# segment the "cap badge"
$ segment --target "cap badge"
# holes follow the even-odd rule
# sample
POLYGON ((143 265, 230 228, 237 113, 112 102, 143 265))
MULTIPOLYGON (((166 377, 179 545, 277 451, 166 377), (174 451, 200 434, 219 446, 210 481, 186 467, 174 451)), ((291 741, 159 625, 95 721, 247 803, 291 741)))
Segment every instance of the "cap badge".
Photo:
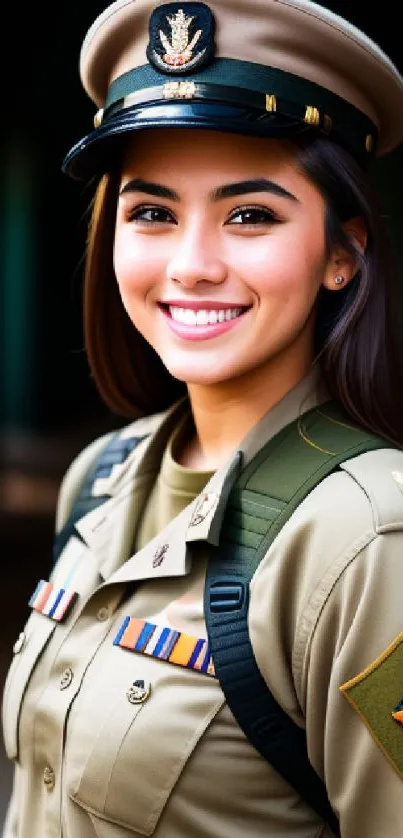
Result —
POLYGON ((174 73, 185 73, 206 64, 214 56, 214 19, 211 11, 208 6, 203 3, 169 3, 155 9, 150 18, 150 40, 147 50, 148 59, 156 68, 169 74, 174 73), (185 5, 186 13, 183 7, 185 5))

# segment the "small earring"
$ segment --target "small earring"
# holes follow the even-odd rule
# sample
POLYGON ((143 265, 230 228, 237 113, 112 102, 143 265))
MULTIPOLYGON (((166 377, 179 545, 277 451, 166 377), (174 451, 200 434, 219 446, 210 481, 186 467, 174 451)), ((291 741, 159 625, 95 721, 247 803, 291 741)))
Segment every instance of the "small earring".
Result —
POLYGON ((337 285, 341 285, 344 283, 345 279, 343 275, 339 274, 334 278, 334 283, 337 285))

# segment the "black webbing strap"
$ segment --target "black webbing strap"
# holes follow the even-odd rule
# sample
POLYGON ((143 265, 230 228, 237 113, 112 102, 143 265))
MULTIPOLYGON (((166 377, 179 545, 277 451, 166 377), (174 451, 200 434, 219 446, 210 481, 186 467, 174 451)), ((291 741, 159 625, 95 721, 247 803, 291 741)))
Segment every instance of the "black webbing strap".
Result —
POLYGON ((53 546, 53 564, 55 564, 61 552, 73 534, 78 538, 82 538, 75 526, 79 519, 108 500, 109 495, 93 496, 92 491, 94 482, 99 478, 104 478, 110 475, 113 466, 123 463, 134 449, 146 436, 122 438, 119 431, 110 438, 92 466, 86 474, 67 521, 59 533, 55 535, 53 546))
POLYGON ((389 447, 386 441, 352 425, 335 405, 328 403, 324 408, 311 411, 300 420, 288 426, 266 445, 240 475, 230 495, 224 519, 220 546, 212 548, 207 570, 204 610, 215 670, 230 708, 247 737, 255 747, 329 825, 336 835, 340 834, 337 818, 330 805, 325 785, 313 768, 308 757, 305 730, 296 725, 272 695, 257 666, 248 632, 249 587, 252 576, 278 532, 301 501, 317 483, 347 459, 370 449, 389 447))

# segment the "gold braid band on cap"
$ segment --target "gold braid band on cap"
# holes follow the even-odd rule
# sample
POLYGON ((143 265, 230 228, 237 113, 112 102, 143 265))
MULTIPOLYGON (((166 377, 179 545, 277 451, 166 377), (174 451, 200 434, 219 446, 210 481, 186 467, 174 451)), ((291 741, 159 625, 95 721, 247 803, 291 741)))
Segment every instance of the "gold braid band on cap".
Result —
POLYGON ((320 112, 316 107, 312 106, 307 106, 305 111, 304 120, 307 124, 312 125, 317 127, 320 125, 321 119, 320 112))
POLYGON ((93 120, 94 128, 99 128, 101 125, 103 120, 104 110, 103 108, 100 108, 96 113, 93 120))
POLYGON ((266 94, 266 110, 269 112, 276 112, 277 110, 277 99, 275 95, 273 94, 266 94))
POLYGON ((188 81, 174 81, 170 82, 166 82, 163 86, 163 95, 164 99, 194 99, 196 92, 196 86, 194 82, 188 81))
MULTIPOLYGON (((258 117, 259 124, 263 127, 265 117, 269 120, 279 117, 290 121, 290 126, 305 125, 320 130, 328 135, 337 130, 337 122, 317 107, 296 102, 272 92, 268 93, 229 85, 187 80, 169 81, 130 92, 101 109, 96 114, 96 127, 105 126, 110 121, 127 116, 136 108, 146 105, 155 105, 174 100, 207 102, 214 103, 218 102, 224 105, 237 105, 247 109, 247 113, 260 110, 263 114, 258 117)), ((370 145, 368 128, 375 128, 362 114, 363 121, 362 130, 361 148, 369 154, 375 151, 375 139, 370 145)))

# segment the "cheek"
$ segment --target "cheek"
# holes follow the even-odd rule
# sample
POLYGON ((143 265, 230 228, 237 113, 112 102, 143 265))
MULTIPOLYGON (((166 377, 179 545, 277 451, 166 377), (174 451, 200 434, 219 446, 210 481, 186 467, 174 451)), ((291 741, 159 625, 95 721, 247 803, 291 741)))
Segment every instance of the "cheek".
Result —
POLYGON ((146 292, 149 287, 150 281, 157 271, 158 263, 156 249, 151 247, 150 242, 142 241, 138 238, 125 231, 119 231, 115 236, 113 260, 115 274, 122 296, 141 294, 146 292))
POLYGON ((314 244, 299 241, 299 237, 289 237, 277 236, 267 242, 255 240, 254 247, 250 249, 245 258, 245 253, 239 252, 233 261, 242 272, 246 282, 262 300, 267 296, 268 301, 274 295, 283 302, 294 299, 306 299, 308 303, 318 291, 324 275, 325 260, 321 242, 314 244))

